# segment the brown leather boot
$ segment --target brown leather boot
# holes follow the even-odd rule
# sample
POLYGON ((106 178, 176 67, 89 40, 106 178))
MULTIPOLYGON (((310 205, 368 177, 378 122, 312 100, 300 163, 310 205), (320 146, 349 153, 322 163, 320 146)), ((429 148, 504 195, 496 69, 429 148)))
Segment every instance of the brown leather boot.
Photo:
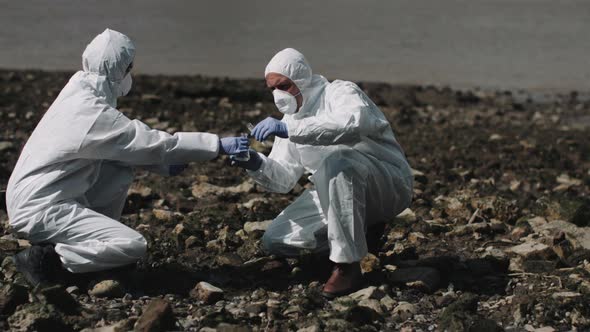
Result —
POLYGON ((359 262, 348 264, 339 263, 335 264, 331 277, 326 282, 322 291, 322 295, 328 299, 332 299, 336 297, 346 295, 358 289, 362 282, 362 275, 359 262))

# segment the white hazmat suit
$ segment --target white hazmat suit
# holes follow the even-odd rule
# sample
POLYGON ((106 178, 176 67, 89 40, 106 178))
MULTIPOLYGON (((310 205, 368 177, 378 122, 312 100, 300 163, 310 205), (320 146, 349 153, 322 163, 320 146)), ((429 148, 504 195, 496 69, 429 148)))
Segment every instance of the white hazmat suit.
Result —
POLYGON ((314 188, 306 190, 300 197, 277 216, 266 230, 262 240, 266 250, 276 254, 293 255, 304 249, 315 251, 330 250, 330 259, 336 263, 350 263, 359 261, 368 253, 365 233, 368 226, 393 217, 409 206, 412 197, 413 179, 410 168, 388 122, 380 110, 354 83, 339 80, 329 83, 323 76, 313 75, 310 67, 303 55, 294 49, 285 49, 274 56, 266 67, 265 76, 269 73, 278 73, 291 79, 301 91, 303 102, 299 111, 292 115, 284 115, 282 121, 288 125, 288 140, 276 136, 272 150, 268 157, 261 154, 262 162, 260 169, 248 172, 258 184, 274 192, 286 193, 292 189, 305 171, 314 174, 309 178, 314 184, 314 188))
POLYGON ((125 71, 134 59, 135 47, 124 34, 107 29, 88 45, 83 55, 83 70, 74 74, 41 120, 25 145, 9 181, 7 191, 7 206, 11 226, 16 233, 34 243, 53 243, 64 267, 71 272, 87 272, 107 269, 133 263, 146 253, 146 241, 141 234, 117 221, 120 217, 129 187, 133 179, 132 167, 137 166, 155 169, 166 169, 170 165, 214 159, 218 154, 219 140, 217 135, 206 133, 178 133, 171 135, 165 132, 151 129, 140 121, 131 120, 116 109, 116 98, 130 90, 130 76, 125 71))

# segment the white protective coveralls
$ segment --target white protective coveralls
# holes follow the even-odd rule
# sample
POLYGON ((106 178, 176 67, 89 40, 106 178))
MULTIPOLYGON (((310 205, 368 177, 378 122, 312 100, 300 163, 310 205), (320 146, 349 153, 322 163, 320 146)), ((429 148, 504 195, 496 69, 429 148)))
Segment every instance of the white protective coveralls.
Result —
POLYGON ((210 160, 218 155, 219 136, 207 133, 178 133, 171 135, 165 132, 151 129, 140 121, 131 120, 116 109, 116 97, 124 94, 122 84, 127 68, 134 58, 135 48, 131 41, 121 33, 107 29, 88 45, 83 55, 83 70, 74 74, 41 120, 25 145, 9 181, 7 191, 7 206, 11 226, 16 233, 34 243, 52 243, 65 268, 72 272, 86 272, 102 270, 133 263, 146 253, 146 241, 141 234, 117 221, 120 217, 133 176, 132 167, 137 166, 149 169, 167 169, 169 165, 210 160))
POLYGON ((265 76, 272 72, 281 74, 291 79, 301 91, 303 102, 299 111, 292 115, 284 115, 282 121, 287 124, 289 139, 276 138, 269 157, 259 154, 263 161, 259 171, 247 171, 258 184, 274 192, 287 193, 293 188, 304 172, 314 174, 309 178, 314 184, 314 188, 306 190, 300 197, 277 216, 266 231, 262 239, 264 248, 271 253, 286 255, 296 255, 302 248, 316 252, 330 250, 330 259, 336 263, 347 263, 358 262, 367 254, 366 229, 370 224, 381 222, 393 217, 409 206, 413 191, 413 178, 402 149, 396 140, 389 123, 379 109, 358 86, 351 82, 336 80, 330 84, 322 75, 313 75, 310 66, 302 54, 293 49, 285 49, 275 55, 266 67, 265 76))

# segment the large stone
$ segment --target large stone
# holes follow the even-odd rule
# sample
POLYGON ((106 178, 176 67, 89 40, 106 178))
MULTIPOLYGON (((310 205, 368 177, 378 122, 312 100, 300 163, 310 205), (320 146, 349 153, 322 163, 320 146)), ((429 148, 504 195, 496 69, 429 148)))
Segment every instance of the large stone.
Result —
POLYGON ((373 309, 367 306, 353 306, 346 312, 345 316, 347 321, 351 322, 358 325, 365 325, 370 324, 375 321, 382 321, 384 320, 383 316, 373 309))
POLYGON ((216 256, 215 260, 219 265, 224 266, 231 266, 236 267, 242 265, 243 261, 239 255, 235 253, 231 252, 227 253, 223 253, 217 256, 216 256))
POLYGON ((513 253, 517 255, 521 256, 525 259, 543 259, 551 257, 552 252, 551 248, 547 245, 539 242, 530 241, 505 249, 509 253, 513 253))
POLYGON ((250 233, 257 232, 257 231, 262 232, 266 231, 266 230, 272 222, 274 220, 265 220, 267 221, 255 222, 246 222, 243 227, 243 228, 246 233, 250 233))
POLYGON ((254 183, 250 179, 237 186, 224 187, 213 185, 209 183, 198 183, 192 186, 192 193, 195 198, 202 198, 211 195, 237 194, 242 193, 249 193, 254 187, 254 183))
POLYGON ((0 238, 0 251, 3 252, 13 252, 18 251, 19 247, 18 241, 16 239, 0 238))
POLYGON ((363 300, 370 299, 374 299, 378 300, 382 298, 385 294, 375 286, 372 286, 365 288, 348 295, 349 297, 358 301, 363 300))
POLYGON ((3 151, 12 149, 14 146, 15 145, 11 142, 5 141, 0 141, 0 151, 3 151))
POLYGON ((110 298, 121 297, 125 294, 125 290, 119 282, 115 280, 103 280, 95 285, 88 293, 93 296, 100 298, 110 298))
POLYGON ((566 238, 571 242, 575 249, 583 249, 590 250, 590 227, 579 227, 571 223, 561 220, 554 220, 540 227, 540 230, 548 230, 556 232, 562 231, 566 234, 566 238))
POLYGON ((199 282, 195 287, 190 293, 191 297, 192 297, 207 304, 211 304, 223 299, 224 294, 223 290, 210 284, 206 282, 199 282))
POLYGON ((407 208, 395 217, 397 218, 395 219, 408 223, 412 223, 416 221, 417 219, 416 215, 411 209, 407 208))
POLYGON ((364 299, 360 301, 359 301, 358 305, 362 307, 367 307, 371 309, 380 314, 383 314, 383 310, 380 301, 376 299, 364 299))
POLYGON ((412 318, 417 312, 417 309, 415 305, 407 302, 399 302, 399 303, 394 309, 392 314, 392 318, 396 321, 398 322, 402 322, 412 318))
POLYGON ((440 274, 437 269, 429 267, 409 267, 407 268, 401 268, 387 273, 388 279, 395 284, 401 284, 411 288, 415 288, 428 293, 435 291, 438 287, 440 283, 440 274))
POLYGON ((439 328, 443 331, 487 332, 498 332, 505 330, 495 322, 482 316, 477 314, 477 308, 478 298, 472 294, 466 293, 457 300, 442 311, 439 322, 439 328))
POLYGON ((20 285, 16 284, 10 284, 10 283, 3 286, 0 290, 0 315, 11 315, 15 310, 17 306, 28 302, 28 293, 26 288, 20 285))
POLYGON ((133 330, 133 326, 136 320, 132 319, 124 319, 114 324, 97 328, 91 329, 85 329, 80 332, 125 332, 133 330))
POLYGON ((61 314, 53 305, 38 301, 20 306, 18 311, 8 318, 8 321, 11 331, 29 331, 44 332, 67 331, 72 331, 74 330, 65 323, 61 314))
POLYGON ((172 211, 160 209, 153 209, 153 211, 152 211, 155 218, 161 221, 169 222, 169 221, 173 220, 174 214, 172 211))
POLYGON ((361 260, 360 264, 361 268, 361 269, 363 273, 369 273, 374 271, 378 271, 380 267, 380 261, 378 257, 373 254, 369 253, 361 260))
POLYGON ((147 305, 142 314, 137 321, 135 325, 135 331, 148 332, 155 332, 173 330, 175 327, 175 321, 172 307, 168 301, 161 299, 154 299, 147 305))
POLYGON ((63 286, 59 285, 54 285, 39 289, 39 293, 42 295, 46 302, 52 304, 62 312, 71 315, 78 314, 80 310, 80 305, 73 297, 63 286))

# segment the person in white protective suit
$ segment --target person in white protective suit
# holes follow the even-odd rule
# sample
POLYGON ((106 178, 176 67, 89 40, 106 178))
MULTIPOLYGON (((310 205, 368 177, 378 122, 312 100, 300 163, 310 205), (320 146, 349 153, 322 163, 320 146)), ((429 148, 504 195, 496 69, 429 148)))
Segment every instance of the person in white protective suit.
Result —
POLYGON ((329 258, 335 265, 332 275, 323 288, 323 295, 329 298, 349 293, 359 286, 362 279, 359 262, 368 252, 365 233, 368 227, 394 217, 410 205, 413 189, 413 179, 410 167, 389 123, 378 108, 359 87, 352 82, 337 80, 330 83, 322 75, 314 75, 304 56, 298 51, 288 48, 277 53, 267 65, 265 75, 267 86, 272 89, 276 106, 284 115, 281 121, 270 117, 257 124, 251 134, 261 142, 275 134, 274 144, 268 157, 250 150, 251 158, 248 162, 233 160, 233 164, 245 168, 256 182, 272 192, 288 193, 306 171, 310 173, 314 187, 304 191, 300 197, 277 216, 270 225, 262 238, 263 246, 268 252, 281 255, 295 255, 303 249, 319 252, 329 250, 329 258))
POLYGON ((220 138, 212 133, 182 132, 171 135, 163 131, 154 130, 137 120, 131 120, 116 109, 118 97, 126 95, 131 87, 131 69, 135 54, 135 48, 129 37, 107 28, 89 44, 83 54, 83 70, 74 74, 40 121, 24 147, 8 183, 6 198, 10 225, 16 234, 31 241, 33 246, 15 255, 14 259, 17 267, 33 285, 50 281, 53 273, 64 268, 73 273, 98 271, 134 263, 146 254, 146 241, 141 234, 119 222, 129 187, 133 179, 133 167, 140 167, 166 175, 175 175, 184 169, 187 163, 214 159, 220 154, 235 154, 248 151, 248 138, 232 137, 220 138))

